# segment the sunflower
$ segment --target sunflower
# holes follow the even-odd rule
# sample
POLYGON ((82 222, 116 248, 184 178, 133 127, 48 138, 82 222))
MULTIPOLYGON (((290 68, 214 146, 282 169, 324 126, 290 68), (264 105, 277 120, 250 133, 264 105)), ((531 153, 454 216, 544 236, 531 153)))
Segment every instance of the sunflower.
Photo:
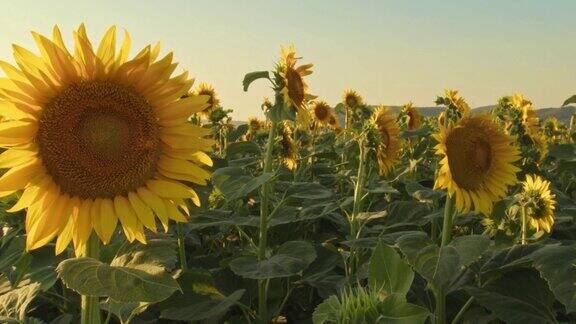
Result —
POLYGON ((438 97, 435 104, 447 106, 445 117, 448 117, 448 121, 456 121, 464 117, 469 115, 471 110, 469 106, 466 102, 462 97, 458 95, 458 90, 446 89, 443 97, 438 97))
POLYGON ((281 48, 281 54, 280 61, 277 66, 277 73, 281 76, 283 85, 282 89, 280 90, 284 97, 284 100, 287 106, 295 108, 300 112, 304 107, 307 101, 315 98, 315 96, 308 94, 308 86, 304 80, 305 76, 312 74, 311 68, 314 64, 308 64, 296 66, 299 57, 296 57, 296 52, 294 46, 290 44, 290 46, 281 48))
POLYGON ((402 109, 408 117, 408 129, 411 130, 415 130, 421 127, 422 123, 422 117, 418 110, 414 107, 412 101, 402 107, 402 109))
POLYGON ((250 132, 252 133, 256 133, 263 129, 265 126, 265 122, 256 117, 249 117, 248 120, 248 127, 250 132))
POLYGON ((530 224, 536 231, 543 230, 549 234, 554 223, 555 195, 551 193, 549 181, 543 179, 537 175, 527 175, 525 181, 522 182, 523 190, 521 194, 522 200, 527 210, 527 215, 530 224))
POLYGON ((281 140, 281 150, 280 157, 283 164, 290 170, 294 170, 297 165, 297 150, 296 145, 293 138, 293 132, 288 122, 284 120, 280 126, 281 140))
POLYGON ((194 93, 198 96, 208 96, 208 102, 207 100, 208 106, 204 109, 199 114, 205 117, 209 117, 211 112, 214 108, 219 106, 220 102, 218 98, 214 88, 210 85, 206 83, 201 83, 198 87, 194 93))
POLYGON ((331 108, 325 101, 317 101, 312 104, 312 110, 315 120, 320 124, 328 124, 332 115, 331 108))
POLYGON ((363 100, 361 96, 355 91, 351 89, 347 89, 344 93, 342 97, 342 102, 346 108, 350 109, 354 109, 358 107, 359 106, 363 105, 363 100))
POLYGON ((119 221, 128 240, 146 242, 144 227, 156 232, 155 214, 167 229, 169 219, 185 222, 187 210, 184 199, 190 198, 196 205, 200 204, 197 193, 179 180, 205 185, 211 174, 201 166, 212 166, 212 161, 204 151, 210 151, 215 141, 203 138, 211 131, 186 122, 189 117, 207 107, 207 97, 193 95, 181 100, 183 95, 188 93, 193 81, 188 79, 188 72, 171 78, 175 65, 172 52, 158 60, 160 45, 144 47, 132 60, 128 58, 131 40, 127 32, 120 51, 115 50, 116 27, 107 30, 96 52, 88 39, 85 28, 82 24, 74 34, 75 50, 73 54, 66 48, 59 29, 55 26, 52 39, 33 32, 40 56, 14 44, 14 55, 18 68, 5 62, 0 63, 8 78, 3 79, 0 86, 0 113, 5 119, 0 125, 0 146, 8 149, 0 155, 0 166, 8 169, 0 179, 0 193, 5 196, 20 190, 24 190, 18 201, 9 211, 27 210, 25 225, 27 250, 39 248, 56 238, 56 252, 60 253, 73 241, 77 256, 82 253, 93 229, 105 244, 109 242, 119 221))
POLYGON ((393 167, 399 160, 402 147, 402 143, 400 137, 400 129, 396 121, 396 119, 387 107, 379 107, 374 112, 371 119, 371 123, 377 132, 377 138, 375 146, 376 150, 376 157, 379 168, 379 173, 381 176, 385 176, 391 171, 393 167))
POLYGON ((435 134, 434 138, 439 142, 435 148, 438 155, 442 156, 440 167, 435 184, 435 189, 447 189, 449 196, 455 196, 457 211, 466 212, 473 210, 489 215, 492 209, 493 203, 504 197, 508 186, 516 183, 516 172, 520 170, 512 164, 520 158, 520 150, 513 144, 514 140, 510 135, 506 134, 486 115, 464 117, 456 124, 451 124, 447 127, 440 125, 439 133, 435 134))
POLYGON ((335 129, 339 129, 340 127, 339 122, 335 115, 332 113, 331 113, 328 119, 328 125, 333 128, 335 129))
POLYGON ((267 97, 265 97, 262 104, 261 103, 261 108, 263 111, 267 111, 269 109, 273 107, 273 105, 269 98, 267 97))

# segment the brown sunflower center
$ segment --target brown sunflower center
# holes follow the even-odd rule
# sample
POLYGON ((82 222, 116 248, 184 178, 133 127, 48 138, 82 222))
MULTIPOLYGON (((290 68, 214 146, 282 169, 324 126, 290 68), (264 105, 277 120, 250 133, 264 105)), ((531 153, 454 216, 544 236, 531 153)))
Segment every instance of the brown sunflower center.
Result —
POLYGON ((305 94, 304 87, 304 83, 302 78, 299 72, 292 68, 288 68, 286 72, 286 79, 287 84, 286 84, 288 91, 288 95, 293 103, 298 107, 301 107, 304 101, 305 94))
POLYGON ((317 119, 321 121, 326 121, 329 116, 329 109, 326 105, 322 104, 317 104, 314 108, 314 112, 317 119))
POLYGON ((152 108, 144 97, 131 88, 107 81, 89 81, 72 85, 62 91, 44 108, 36 140, 44 166, 49 174, 65 193, 83 198, 109 198, 119 195, 123 195, 143 185, 154 174, 159 154, 159 144, 158 127, 152 108))
POLYGON ((455 182, 462 188, 468 190, 472 190, 480 188, 483 184, 486 175, 489 171, 492 164, 493 152, 488 138, 481 128, 473 127, 458 127, 453 130, 448 137, 446 142, 450 171, 455 182))
POLYGON ((357 106, 358 105, 358 101, 356 97, 357 96, 351 95, 347 95, 345 99, 346 104, 348 107, 352 107, 352 108, 357 106))

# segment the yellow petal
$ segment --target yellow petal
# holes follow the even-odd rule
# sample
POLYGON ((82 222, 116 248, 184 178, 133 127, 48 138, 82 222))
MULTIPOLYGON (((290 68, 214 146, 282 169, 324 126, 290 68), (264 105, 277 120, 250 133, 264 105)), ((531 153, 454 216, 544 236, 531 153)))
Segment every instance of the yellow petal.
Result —
POLYGON ((9 149, 0 154, 0 168, 9 168, 13 167, 30 162, 36 158, 37 152, 38 151, 34 148, 25 150, 23 149, 9 149))
POLYGON ((165 198, 197 198, 197 194, 190 188, 180 183, 170 181, 162 180, 149 180, 146 185, 150 190, 160 197, 165 198))
MULTIPOLYGON (((116 196, 114 199, 114 210, 120 221, 127 237, 130 242, 134 241, 136 238, 135 232, 136 234, 139 230, 139 223, 138 218, 136 214, 132 208, 129 201, 125 197, 121 196, 116 196)), ((140 231, 144 231, 141 228, 140 231)))
POLYGON ((165 231, 169 230, 168 229, 168 213, 164 204, 161 198, 151 191, 143 187, 137 188, 138 197, 148 206, 153 210, 160 220, 163 225, 165 231))
POLYGON ((166 199, 165 198, 164 202, 168 211, 168 214, 170 218, 176 221, 181 222, 188 222, 187 218, 182 214, 178 208, 178 207, 173 201, 166 199))
MULTIPOLYGON (((116 229, 118 218, 114 210, 114 205, 111 199, 101 199, 98 204, 95 203, 91 209, 91 218, 94 225, 95 230, 97 230, 95 223, 95 216, 92 212, 97 204, 100 207, 100 211, 96 211, 96 221, 101 232, 99 235, 101 239, 104 244, 108 244, 114 233, 116 229)), ((97 199, 95 202, 99 200, 97 199)))
POLYGON ((82 256, 84 253, 86 245, 89 239, 92 232, 92 225, 91 221, 90 212, 93 202, 91 199, 83 199, 80 204, 79 208, 76 209, 73 215, 74 218, 75 230, 73 234, 73 240, 75 248, 75 255, 78 257, 82 256))
POLYGON ((31 142, 36 134, 38 128, 38 124, 33 121, 29 121, 16 120, 12 121, 7 121, 0 123, 0 145, 16 145, 25 144, 31 142))
POLYGON ((6 191, 17 190, 25 188, 28 184, 38 176, 45 172, 41 164, 39 159, 35 158, 29 162, 12 168, 7 171, 0 179, 0 191, 6 191))
POLYGON ((138 218, 143 225, 154 232, 158 231, 156 230, 156 224, 153 212, 150 207, 149 207, 139 198, 138 194, 134 192, 130 192, 128 195, 128 199, 138 218))

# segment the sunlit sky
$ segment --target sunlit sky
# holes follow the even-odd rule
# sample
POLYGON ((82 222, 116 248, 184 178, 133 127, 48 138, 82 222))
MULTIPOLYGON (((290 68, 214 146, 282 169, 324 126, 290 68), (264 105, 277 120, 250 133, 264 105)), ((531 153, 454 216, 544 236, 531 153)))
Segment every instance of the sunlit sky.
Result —
POLYGON ((234 117, 240 119, 260 114, 260 104, 264 96, 272 96, 269 86, 265 81, 257 83, 245 94, 240 83, 245 73, 257 70, 272 69, 281 45, 293 43, 306 62, 314 63, 314 74, 309 77, 311 92, 335 105, 346 87, 356 89, 369 103, 395 105, 411 101, 420 106, 432 106, 435 97, 447 87, 458 89, 473 107, 493 104, 500 96, 522 91, 538 107, 557 106, 576 91, 576 1, 572 0, 492 0, 460 1, 456 0, 384 1, 237 1, 108 1, 42 1, 20 0, 2 2, 0 18, 0 58, 11 62, 12 42, 33 47, 30 29, 50 35, 53 24, 58 24, 70 41, 72 32, 81 22, 85 22, 92 40, 99 40, 107 26, 114 24, 129 31, 133 39, 133 55, 137 48, 160 40, 165 51, 172 50, 183 69, 189 70, 196 80, 211 83, 217 90, 224 107, 235 109, 234 117))

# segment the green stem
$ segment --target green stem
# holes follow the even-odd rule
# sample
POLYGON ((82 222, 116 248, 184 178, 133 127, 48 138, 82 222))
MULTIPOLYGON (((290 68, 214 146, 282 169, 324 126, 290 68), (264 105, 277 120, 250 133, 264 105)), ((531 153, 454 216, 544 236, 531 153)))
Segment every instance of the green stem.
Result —
MULTIPOLYGON (((266 182, 261 189, 260 216, 258 251, 258 260, 261 261, 266 258, 269 206, 270 184, 266 182)), ((273 164, 273 151, 276 134, 277 122, 272 118, 269 132, 265 158, 263 168, 263 173, 267 173, 271 172, 273 164)), ((267 287, 266 280, 258 280, 258 287, 259 321, 262 323, 267 323, 268 314, 267 313, 267 287)))
MULTIPOLYGON (((91 296, 81 295, 81 324, 101 324, 100 313, 99 296, 91 296)), ((84 256, 96 259, 99 259, 100 249, 100 243, 98 238, 96 234, 93 232, 86 245, 84 256)))
POLYGON ((179 253, 180 266, 182 271, 186 271, 187 269, 187 262, 185 248, 185 241, 183 231, 183 223, 178 222, 176 227, 177 231, 177 237, 179 253))
MULTIPOLYGON (((444 209, 444 215, 442 231, 441 247, 445 246, 450 243, 451 239, 453 219, 455 215, 455 204, 454 197, 447 196, 444 209)), ((444 324, 446 321, 446 295, 444 291, 440 287, 435 287, 434 292, 435 299, 436 303, 435 316, 436 314, 436 323, 440 324, 444 324)))
POLYGON ((526 234, 527 230, 526 210, 526 207, 522 206, 521 211, 521 244, 523 245, 527 244, 526 234))
POLYGON ((474 297, 470 297, 457 314, 454 318, 451 323, 453 324, 457 324, 461 319, 465 313, 473 303, 475 300, 475 298, 474 297))
MULTIPOLYGON (((366 149, 364 146, 364 142, 362 139, 358 141, 359 149, 359 163, 357 176, 357 180, 354 192, 354 201, 352 214, 350 220, 350 235, 352 240, 357 239, 359 236, 360 229, 357 218, 362 209, 362 204, 364 193, 364 186, 366 171, 365 173, 366 161, 366 149)), ((353 247, 350 250, 350 275, 354 274, 356 270, 356 251, 353 247)))

